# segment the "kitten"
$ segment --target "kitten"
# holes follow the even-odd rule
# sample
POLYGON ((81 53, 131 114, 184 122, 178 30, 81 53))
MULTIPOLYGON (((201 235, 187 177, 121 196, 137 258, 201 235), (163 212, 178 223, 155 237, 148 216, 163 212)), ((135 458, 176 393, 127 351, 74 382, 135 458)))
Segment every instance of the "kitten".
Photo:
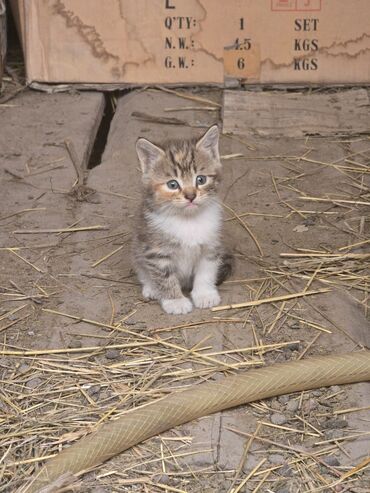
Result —
POLYGON ((224 252, 221 242, 222 212, 217 196, 217 190, 220 182, 221 166, 218 144, 219 138, 218 126, 214 125, 198 140, 186 140, 168 141, 162 148, 141 137, 135 144, 143 175, 144 195, 133 243, 133 258, 135 270, 142 285, 142 293, 145 298, 158 300, 165 312, 173 314, 185 314, 192 310, 193 304, 199 308, 212 307, 220 303, 220 298, 216 285, 220 284, 231 272, 231 256, 224 252), (183 290, 190 292, 191 300, 183 294, 183 290))

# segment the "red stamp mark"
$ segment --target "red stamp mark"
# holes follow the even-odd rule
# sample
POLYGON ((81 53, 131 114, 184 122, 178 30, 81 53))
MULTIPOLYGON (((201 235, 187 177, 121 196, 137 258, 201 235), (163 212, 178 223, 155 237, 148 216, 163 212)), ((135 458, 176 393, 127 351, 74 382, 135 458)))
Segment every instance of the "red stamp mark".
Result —
POLYGON ((271 11, 277 11, 306 12, 310 12, 321 11, 322 5, 322 0, 271 0, 271 11))

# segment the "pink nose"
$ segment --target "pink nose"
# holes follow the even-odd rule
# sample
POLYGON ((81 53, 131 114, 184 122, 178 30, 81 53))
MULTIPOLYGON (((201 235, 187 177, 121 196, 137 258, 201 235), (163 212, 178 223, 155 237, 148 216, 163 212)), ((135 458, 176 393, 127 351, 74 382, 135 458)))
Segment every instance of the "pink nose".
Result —
POLYGON ((191 202, 193 202, 196 197, 196 193, 192 192, 188 192, 184 194, 185 198, 191 202))

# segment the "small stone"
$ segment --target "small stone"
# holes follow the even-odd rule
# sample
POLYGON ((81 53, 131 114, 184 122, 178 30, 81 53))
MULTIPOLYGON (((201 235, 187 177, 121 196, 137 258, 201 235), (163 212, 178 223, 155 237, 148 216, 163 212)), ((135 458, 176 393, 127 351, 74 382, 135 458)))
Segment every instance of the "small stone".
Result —
POLYGON ((316 400, 314 399, 309 399, 303 403, 303 409, 305 413, 309 413, 310 412, 318 407, 318 404, 316 400))
POLYGON ((324 461, 327 465, 335 467, 340 466, 340 463, 338 459, 334 456, 328 456, 323 459, 324 461))
POLYGON ((330 402, 327 401, 329 400, 322 399, 318 399, 319 404, 325 408, 331 408, 331 406, 330 402))
POLYGON ((28 364, 24 363, 22 363, 18 369, 17 371, 19 374, 23 374, 27 372, 29 370, 30 366, 28 364))
POLYGON ((116 349, 108 349, 105 354, 106 358, 110 360, 118 359, 120 355, 120 351, 116 349))
POLYGON ((147 328, 147 324, 144 322, 136 322, 136 328, 140 328, 145 329, 147 328))
POLYGON ((278 401, 282 404, 286 404, 289 400, 289 396, 285 395, 278 397, 278 401))
POLYGON ((292 477, 294 473, 291 467, 287 464, 280 468, 279 473, 284 477, 292 477))
POLYGON ((303 220, 303 224, 306 226, 312 226, 316 223, 317 217, 315 216, 308 216, 307 218, 303 220))
POLYGON ((342 419, 332 418, 333 419, 328 419, 323 425, 324 428, 331 429, 341 429, 346 428, 348 427, 348 423, 347 421, 342 419))
POLYGON ((301 324, 299 324, 301 323, 297 321, 295 322, 294 322, 288 326, 290 329, 294 330, 298 330, 302 328, 301 324))
POLYGON ((328 439, 336 439, 341 438, 343 433, 341 430, 337 429, 332 429, 334 430, 328 430, 325 435, 328 439))
POLYGON ((286 423, 287 421, 286 417, 283 414, 279 413, 275 413, 271 415, 270 419, 271 423, 275 424, 276 425, 280 425, 280 426, 286 423))
POLYGON ((82 346, 82 342, 78 339, 73 339, 69 342, 68 347, 69 348, 81 348, 82 346))
POLYGON ((269 457, 269 461, 273 464, 280 465, 278 464, 283 464, 285 461, 285 457, 280 454, 271 454, 269 457))
POLYGON ((26 333, 30 336, 34 336, 35 334, 36 333, 32 330, 30 330, 26 333))
POLYGON ((164 474, 158 474, 154 476, 153 475, 152 481, 156 483, 167 485, 170 483, 170 479, 168 475, 164 474))
POLYGON ((289 345, 288 348, 291 351, 298 351, 300 348, 300 344, 298 343, 293 343, 289 345))
POLYGON ((331 386, 330 389, 331 393, 337 393, 341 391, 341 387, 337 385, 333 386, 331 386))
POLYGON ((100 393, 101 387, 100 385, 92 385, 87 391, 88 395, 93 396, 95 396, 100 393))
POLYGON ((322 391, 318 389, 319 390, 315 390, 311 392, 313 396, 318 397, 320 397, 322 395, 322 391))
POLYGON ((280 411, 282 407, 280 403, 277 399, 275 401, 275 399, 270 402, 270 408, 277 411, 280 411))
POLYGON ((42 382, 42 380, 38 377, 34 377, 27 382, 26 386, 30 389, 34 389, 38 387, 42 382))
POLYGON ((297 411, 299 407, 299 403, 298 400, 291 400, 287 403, 286 408, 286 410, 290 412, 295 412, 297 411))

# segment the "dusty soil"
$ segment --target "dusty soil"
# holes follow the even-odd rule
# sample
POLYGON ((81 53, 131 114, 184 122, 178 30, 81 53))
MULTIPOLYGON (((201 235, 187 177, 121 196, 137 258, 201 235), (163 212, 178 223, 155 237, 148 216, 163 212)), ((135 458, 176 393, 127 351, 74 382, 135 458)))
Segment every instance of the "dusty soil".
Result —
MULTIPOLYGON (((246 371, 250 367, 319 354, 338 353, 369 347, 368 285, 369 281, 369 135, 287 138, 222 135, 221 144, 225 172, 221 197, 225 207, 225 237, 237 258, 234 276, 221 287, 222 305, 327 288, 328 292, 246 308, 216 312, 196 310, 184 317, 165 315, 155 302, 145 302, 130 265, 130 235, 135 225, 132 218, 140 196, 140 177, 133 145, 139 135, 159 141, 165 138, 200 135, 209 124, 221 123, 222 92, 214 90, 180 91, 179 95, 151 89, 131 93, 119 98, 101 165, 90 171, 84 193, 75 192, 76 173, 63 143, 70 138, 81 161, 86 161, 102 107, 102 95, 95 93, 49 95, 25 91, 0 108, 1 279, 0 286, 0 333, 2 340, 0 408, 2 460, 0 491, 20 491, 45 458, 92 430, 98 424, 183 386, 222 377, 220 361, 229 365, 231 371, 246 371), (205 362, 201 355, 209 354, 216 362, 205 362), (205 98, 206 102, 182 97, 205 98)), ((370 452, 369 418, 370 386, 365 383, 282 396, 204 418, 154 438, 117 457, 76 481, 76 491, 91 492, 147 491, 230 492, 234 479, 236 491, 260 492, 368 491, 369 474, 363 462, 370 452), (257 433, 253 442, 242 433, 257 433)))

